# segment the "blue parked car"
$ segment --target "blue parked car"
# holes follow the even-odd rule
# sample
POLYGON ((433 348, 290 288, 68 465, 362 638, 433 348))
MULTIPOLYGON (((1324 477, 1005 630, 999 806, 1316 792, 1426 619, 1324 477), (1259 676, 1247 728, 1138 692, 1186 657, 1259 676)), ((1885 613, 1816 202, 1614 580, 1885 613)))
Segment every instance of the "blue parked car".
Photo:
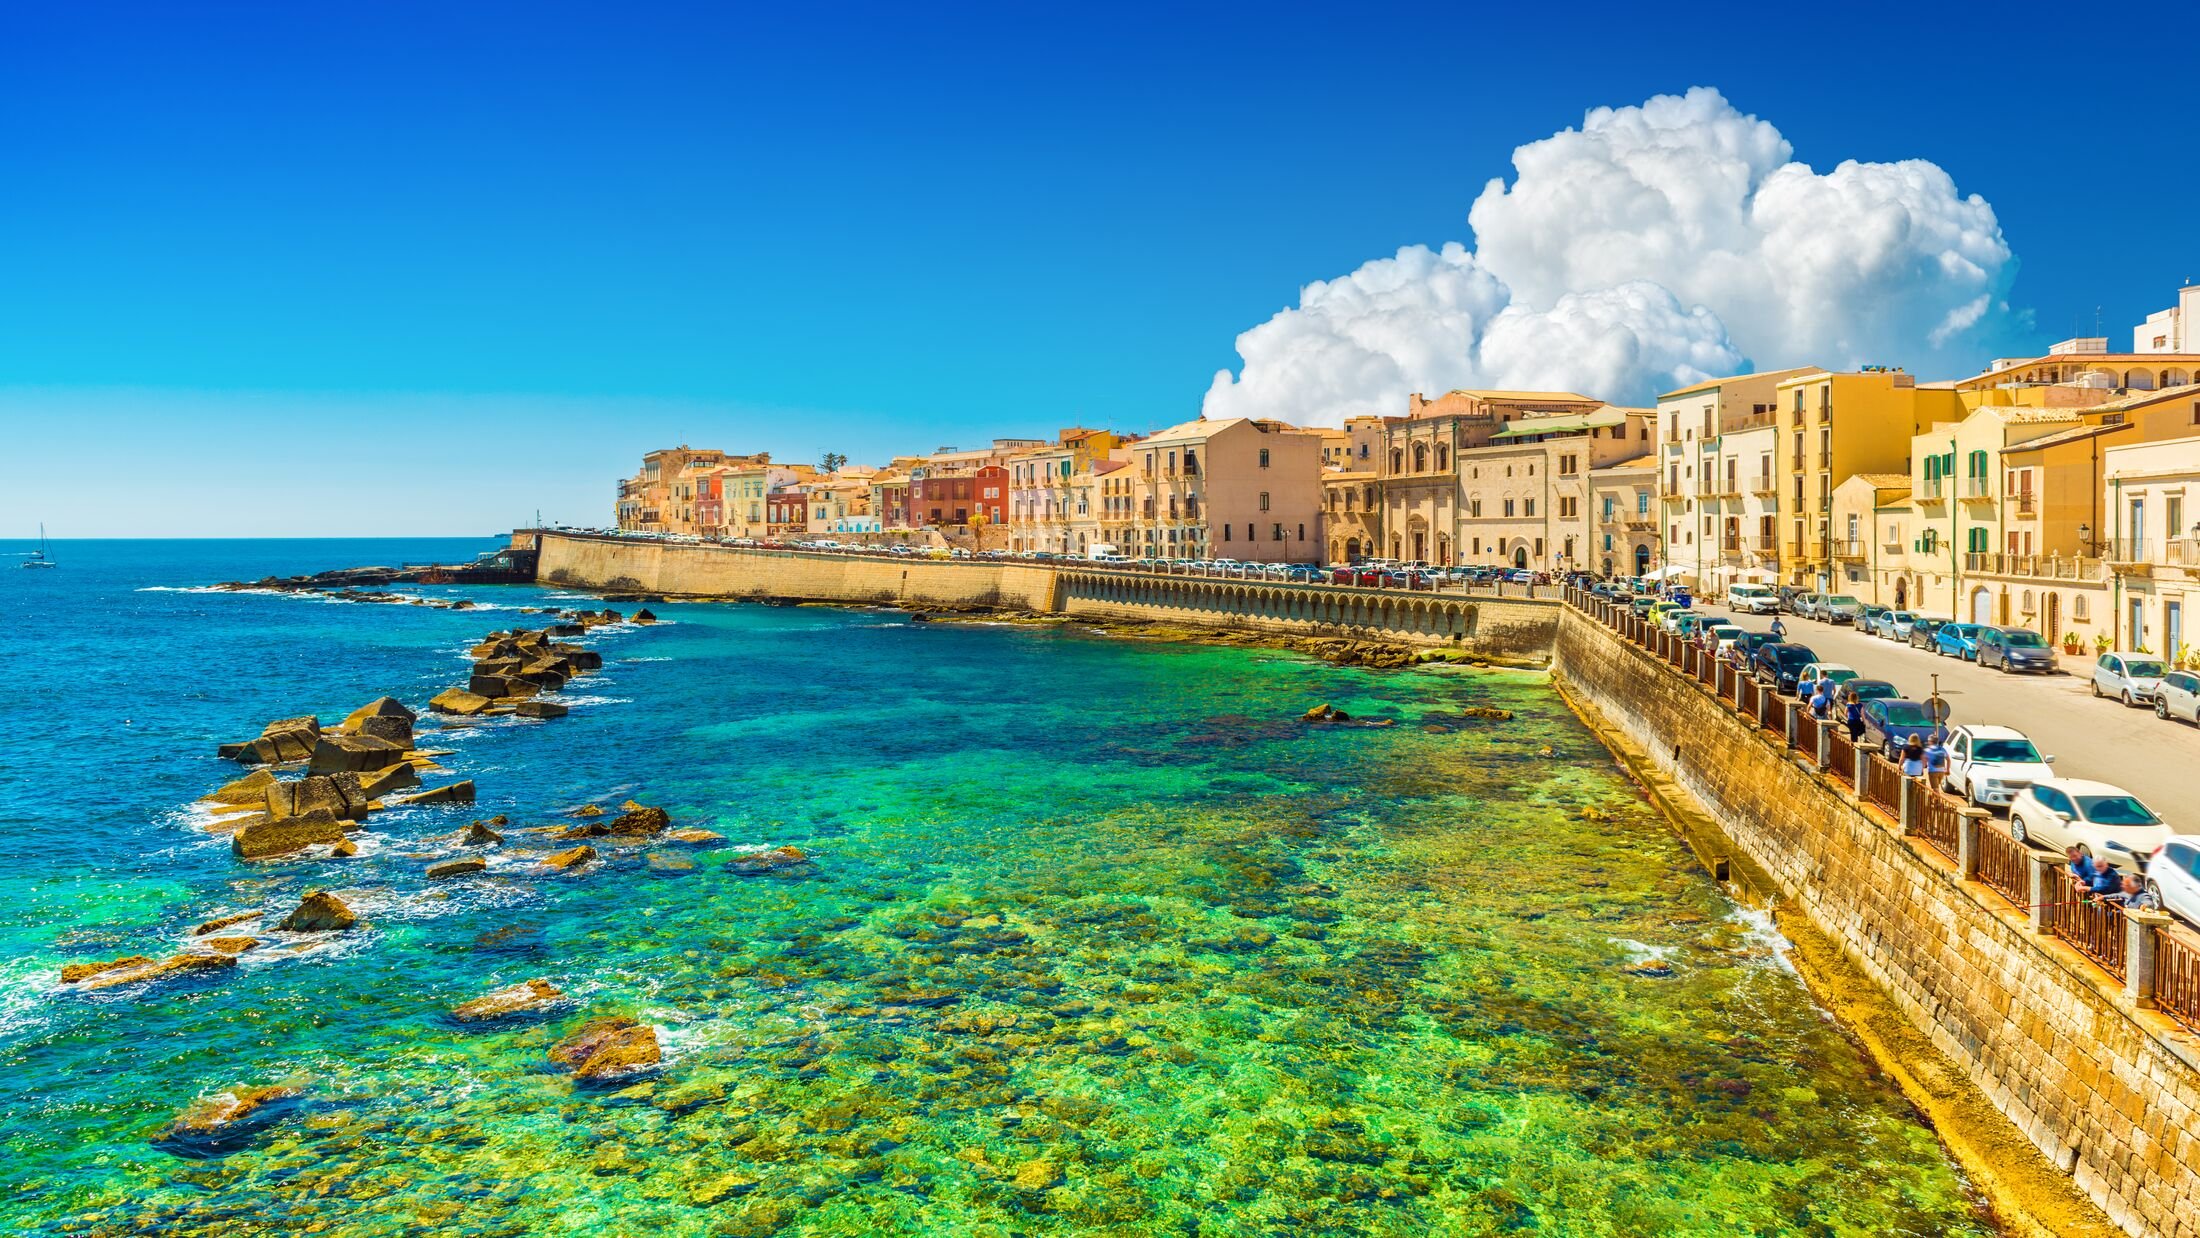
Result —
POLYGON ((1979 625, 1967 623, 1950 623, 1942 626, 1935 634, 1935 652, 1943 656, 1955 656, 1968 661, 1976 661, 1978 646, 1977 636, 1979 625))
POLYGON ((1880 748, 1890 759, 1898 758, 1902 747, 1912 735, 1928 740, 1941 723, 1927 702, 1901 698, 1867 700, 1862 711, 1864 732, 1860 745, 1880 748))

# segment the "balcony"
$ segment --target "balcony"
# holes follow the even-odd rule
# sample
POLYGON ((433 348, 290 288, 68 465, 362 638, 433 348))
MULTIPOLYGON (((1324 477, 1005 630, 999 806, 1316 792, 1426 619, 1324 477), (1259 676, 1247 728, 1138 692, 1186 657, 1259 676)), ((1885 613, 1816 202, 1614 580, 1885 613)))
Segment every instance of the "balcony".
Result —
POLYGON ((1750 493, 1759 496, 1777 496, 1777 485, 1773 476, 1769 474, 1763 474, 1755 478, 1750 484, 1750 493))
POLYGON ((1656 526, 1654 521, 1643 518, 1625 520, 1624 527, 1627 531, 1637 533, 1646 533, 1654 531, 1656 526))
POLYGON ((2038 514, 2037 498, 2032 491, 2019 491, 2013 500, 2013 514, 2020 518, 2036 518, 2038 514))
POLYGON ((2103 559, 2057 555, 2027 555, 1966 552, 1964 556, 1965 570, 1970 573, 2041 580, 2086 581, 2104 581, 2106 577, 2103 559))
POLYGON ((1830 552, 1832 557, 1838 559, 1864 559, 1867 554, 1864 540, 1856 538, 1841 538, 1830 541, 1830 552))
POLYGON ((1949 479, 1942 477, 1926 479, 1918 489, 1916 497, 1919 501, 1936 503, 1944 501, 1949 479))
POLYGON ((1965 478, 1961 499, 1966 502, 1992 502, 1995 497, 1988 479, 1980 477, 1965 478))

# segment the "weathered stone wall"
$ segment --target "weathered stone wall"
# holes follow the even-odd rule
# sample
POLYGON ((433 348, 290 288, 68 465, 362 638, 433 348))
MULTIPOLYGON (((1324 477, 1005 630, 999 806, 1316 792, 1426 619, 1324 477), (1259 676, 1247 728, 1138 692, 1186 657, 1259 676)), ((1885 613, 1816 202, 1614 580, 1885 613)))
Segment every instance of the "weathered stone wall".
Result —
POLYGON ((908 559, 549 534, 543 536, 537 577, 546 582, 665 595, 1016 609, 1094 619, 1248 628, 1298 635, 1330 635, 1459 648, 1476 654, 1524 659, 1548 656, 1562 605, 1554 599, 1371 590, 1185 577, 996 561, 908 559))
POLYGON ((1553 670, 1705 806, 1740 854, 1752 860, 1881 988, 1944 1055, 1967 1070, 1987 1098, 2117 1223, 2133 1234, 2179 1238, 2200 1236, 2200 1071, 2191 1055, 2193 1042, 2159 1014, 2129 1008, 2108 976, 2058 941, 2029 933, 2025 917, 1934 855, 1922 852, 1766 733, 1751 726, 1693 681, 1598 623, 1568 609, 1558 624, 1553 670))

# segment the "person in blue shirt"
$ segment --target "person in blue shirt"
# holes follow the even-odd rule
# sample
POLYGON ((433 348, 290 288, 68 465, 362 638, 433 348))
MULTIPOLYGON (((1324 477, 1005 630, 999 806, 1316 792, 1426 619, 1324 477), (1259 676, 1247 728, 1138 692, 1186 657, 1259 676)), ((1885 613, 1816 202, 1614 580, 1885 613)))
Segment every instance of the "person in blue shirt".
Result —
POLYGON ((1924 757, 1926 772, 1936 779, 1944 778, 1948 769, 1949 756, 1942 733, 1937 727, 1932 738, 1924 747, 1924 757))
POLYGON ((1835 696, 1835 685, 1831 679, 1822 679, 1817 682, 1815 689, 1810 698, 1810 707, 1814 716, 1821 720, 1828 719, 1834 704, 1835 696))
POLYGON ((1786 628, 1781 619, 1776 614, 1770 625, 1770 632, 1776 641, 1784 641, 1786 637, 1786 628))
POLYGON ((1852 742, 1860 742, 1864 731, 1863 710, 1863 701, 1852 692, 1847 695, 1845 710, 1845 723, 1852 742))

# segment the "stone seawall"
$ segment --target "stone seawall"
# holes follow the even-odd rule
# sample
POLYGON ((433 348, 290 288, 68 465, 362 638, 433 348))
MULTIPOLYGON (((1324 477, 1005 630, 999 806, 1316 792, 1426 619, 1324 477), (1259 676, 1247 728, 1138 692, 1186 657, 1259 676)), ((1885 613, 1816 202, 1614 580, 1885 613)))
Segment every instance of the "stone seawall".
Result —
POLYGON ((2109 978, 2063 943, 2029 932, 2027 918, 1874 815, 1766 732, 1754 728, 1690 679, 1595 621, 1569 608, 1558 623, 1553 674, 1641 749, 1675 784, 1701 802, 1734 847, 1881 989, 1941 1053, 1966 1072, 1988 1101, 2125 1232, 2163 1238, 2200 1237, 2200 1078, 2191 1039, 2159 1014, 2130 1007, 2109 978))
POLYGON ((894 558, 545 533, 541 538, 537 579, 589 588, 678 596, 769 599, 1013 610, 1090 619, 1260 630, 1285 635, 1341 636, 1460 649, 1484 656, 1541 660, 1550 654, 1562 605, 1556 599, 1359 589, 1174 576, 1019 562, 894 558))

